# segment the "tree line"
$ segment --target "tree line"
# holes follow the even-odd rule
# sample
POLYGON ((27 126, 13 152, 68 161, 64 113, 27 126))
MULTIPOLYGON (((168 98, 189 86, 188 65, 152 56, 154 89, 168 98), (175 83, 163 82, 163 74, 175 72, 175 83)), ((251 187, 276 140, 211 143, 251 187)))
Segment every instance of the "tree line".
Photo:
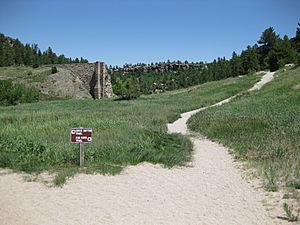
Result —
POLYGON ((67 57, 62 54, 58 55, 54 53, 51 47, 44 51, 43 52, 39 49, 37 44, 23 44, 17 39, 13 39, 4 35, 4 34, 0 33, 0 67, 7 66, 19 65, 23 65, 37 67, 40 65, 51 64, 79 63, 85 63, 89 61, 81 57, 73 59, 67 57))
MULTIPOLYGON (((256 45, 249 46, 239 54, 233 51, 231 59, 219 58, 210 63, 204 64, 201 62, 197 64, 202 66, 188 68, 183 70, 179 69, 175 71, 159 72, 152 71, 148 72, 143 72, 143 70, 135 70, 135 72, 130 72, 124 73, 128 67, 128 64, 124 65, 123 69, 112 70, 112 80, 114 87, 115 85, 114 91, 118 93, 125 92, 126 87, 137 90, 141 94, 148 94, 181 88, 184 88, 202 83, 246 74, 268 69, 272 71, 278 70, 286 64, 291 63, 299 64, 300 60, 300 24, 299 22, 295 37, 289 39, 287 35, 282 38, 276 33, 273 27, 269 27, 263 31, 256 45)), ((141 64, 136 64, 138 68, 141 68, 141 64)), ((166 65, 171 62, 167 62, 163 63, 159 63, 166 65)), ((137 67, 134 65, 129 65, 133 68, 137 67)), ((131 94, 131 96, 139 96, 136 94, 131 94)))

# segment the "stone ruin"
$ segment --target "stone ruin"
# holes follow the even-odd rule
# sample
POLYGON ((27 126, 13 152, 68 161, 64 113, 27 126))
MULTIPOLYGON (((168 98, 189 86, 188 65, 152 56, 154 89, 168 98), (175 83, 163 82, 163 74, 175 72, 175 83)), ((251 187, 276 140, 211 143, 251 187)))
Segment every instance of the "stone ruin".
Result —
POLYGON ((113 97, 114 94, 113 93, 111 81, 110 76, 108 72, 107 67, 104 62, 97 62, 95 63, 94 78, 94 91, 93 95, 94 99, 98 99, 107 98, 113 97))
POLYGON ((109 72, 107 67, 104 62, 96 62, 94 63, 83 63, 67 64, 63 64, 57 65, 59 71, 56 75, 54 73, 55 79, 52 83, 62 83, 61 87, 57 86, 53 87, 53 91, 56 95, 61 96, 70 96, 75 99, 89 98, 100 99, 105 98, 109 98, 114 96, 112 88, 111 80, 109 72), (62 81, 60 80, 63 76, 66 80, 62 81))

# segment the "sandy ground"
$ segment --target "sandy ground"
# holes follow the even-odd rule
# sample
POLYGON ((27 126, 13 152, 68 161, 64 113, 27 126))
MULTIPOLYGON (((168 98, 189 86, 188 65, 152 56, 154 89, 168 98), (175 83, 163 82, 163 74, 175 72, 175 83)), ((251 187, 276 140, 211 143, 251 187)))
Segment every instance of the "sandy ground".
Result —
MULTIPOLYGON (((21 174, 12 173, 7 170, 0 171, 0 224, 40 224, 78 224, 82 225, 89 224, 224 224, 228 225, 241 224, 278 224, 283 221, 271 218, 262 203, 265 198, 264 193, 254 189, 248 181, 242 178, 241 173, 227 149, 218 144, 204 138, 194 138, 191 139, 194 145, 194 160, 189 167, 169 169, 163 168, 159 165, 144 163, 126 168, 120 175, 114 176, 91 175, 81 174, 72 179, 62 188, 50 188, 40 182, 25 182, 21 174)), ((177 132, 187 134, 186 122, 191 115, 202 109, 182 114, 182 118, 168 125, 169 132, 177 132)), ((266 79, 273 77, 273 73, 267 73, 262 80, 260 85, 255 86, 257 91, 266 79)), ((228 99, 216 105, 228 102, 228 99)))

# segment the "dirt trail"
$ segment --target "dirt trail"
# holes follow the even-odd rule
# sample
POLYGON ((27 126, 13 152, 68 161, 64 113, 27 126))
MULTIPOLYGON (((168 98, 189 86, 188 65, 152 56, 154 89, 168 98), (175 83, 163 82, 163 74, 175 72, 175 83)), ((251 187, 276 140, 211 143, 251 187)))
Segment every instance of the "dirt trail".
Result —
MULTIPOLYGON (((4 170, 0 174, 0 224, 7 224, 130 224, 253 224, 275 224, 279 221, 270 218, 262 204, 263 194, 254 190, 246 180, 242 179, 240 171, 235 166, 232 158, 228 153, 227 149, 209 140, 193 138, 194 150, 194 159, 191 167, 169 169, 163 168, 159 165, 144 163, 137 166, 129 166, 121 175, 113 176, 92 175, 80 174, 72 179, 62 188, 49 188, 38 182, 24 182, 22 175, 14 173, 6 174, 4 170)), ((193 111, 182 114, 182 118, 167 126, 171 132, 187 133, 186 122, 191 115, 203 109, 193 111)), ((264 76, 263 80, 274 75, 269 73, 264 76)), ((231 98, 221 102, 216 105, 230 101, 231 98)))
MULTIPOLYGON (((237 94, 219 102, 213 105, 197 109, 192 111, 186 112, 181 114, 181 118, 177 120, 173 123, 172 124, 168 124, 168 131, 171 133, 179 133, 184 134, 184 135, 188 133, 187 124, 186 124, 188 119, 193 115, 200 111, 202 111, 212 107, 219 106, 229 102, 236 97, 237 97, 238 94, 237 94)), ((260 81, 256 83, 253 87, 248 90, 249 91, 255 91, 261 89, 264 85, 272 80, 273 80, 275 72, 268 72, 262 77, 260 81)))

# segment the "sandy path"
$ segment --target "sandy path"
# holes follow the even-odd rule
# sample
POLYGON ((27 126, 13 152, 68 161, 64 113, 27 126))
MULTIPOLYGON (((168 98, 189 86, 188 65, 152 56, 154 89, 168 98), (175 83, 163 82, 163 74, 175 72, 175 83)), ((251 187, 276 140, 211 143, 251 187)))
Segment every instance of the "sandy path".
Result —
MULTIPOLYGON (((261 202, 263 195, 254 190, 247 181, 241 178, 240 171, 235 167, 232 159, 225 148, 206 139, 193 138, 194 150, 194 158, 192 167, 165 169, 160 166, 147 163, 128 167, 122 174, 115 176, 108 176, 79 174, 62 188, 49 188, 38 182, 24 182, 22 175, 14 173, 6 174, 4 169, 0 175, 0 224, 109 224, 244 224, 273 224, 277 222, 269 217, 261 202)), ((186 121, 194 113, 200 110, 182 114, 181 118, 174 123, 168 125, 169 131, 186 134, 186 121)), ((263 80, 274 74, 268 73, 263 80)))

